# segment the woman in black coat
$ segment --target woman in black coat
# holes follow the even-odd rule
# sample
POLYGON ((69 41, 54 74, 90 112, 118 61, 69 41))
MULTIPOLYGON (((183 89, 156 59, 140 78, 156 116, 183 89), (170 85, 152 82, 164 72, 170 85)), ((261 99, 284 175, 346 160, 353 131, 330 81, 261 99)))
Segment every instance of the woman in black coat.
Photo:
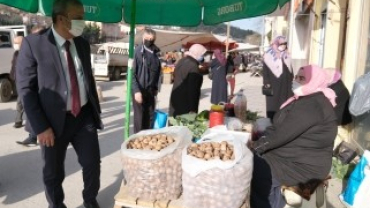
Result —
POLYGON ((171 92, 170 101, 170 106, 169 115, 175 117, 178 115, 190 113, 197 113, 198 109, 201 91, 201 87, 203 82, 203 75, 199 71, 199 62, 201 62, 204 54, 207 50, 201 44, 195 44, 191 46, 187 55, 177 63, 174 72, 174 80, 173 87, 171 92))
POLYGON ((290 68, 290 57, 287 51, 287 43, 286 38, 282 36, 278 36, 271 45, 270 49, 265 52, 263 59, 263 81, 264 87, 272 90, 272 94, 265 94, 266 98, 266 111, 267 117, 273 120, 274 115, 278 111, 280 107, 287 99, 293 95, 291 88, 291 84, 293 79, 293 74, 290 68))
POLYGON ((227 75, 226 66, 226 59, 225 57, 220 50, 216 49, 214 52, 210 67, 211 67, 212 78, 212 82, 211 103, 214 104, 218 104, 221 102, 227 103, 227 86, 226 73, 227 75))
POLYGON ((336 94, 337 95, 336 100, 336 104, 337 104, 334 109, 335 113, 336 113, 338 126, 342 126, 350 124, 352 121, 352 117, 349 111, 349 103, 350 95, 348 90, 341 79, 341 74, 339 70, 332 68, 327 68, 325 69, 328 75, 329 79, 329 85, 328 87, 333 90, 336 94))
POLYGON ((249 147, 257 154, 254 158, 254 167, 251 188, 251 208, 282 208, 285 203, 281 193, 281 186, 296 186, 301 183, 324 180, 331 170, 333 145, 337 132, 336 116, 333 107, 335 105, 335 92, 327 87, 327 79, 324 70, 316 66, 309 65, 300 69, 293 83, 293 88, 294 96, 290 98, 284 103, 279 111, 275 114, 273 125, 266 130, 265 136, 254 142, 249 142, 249 147))

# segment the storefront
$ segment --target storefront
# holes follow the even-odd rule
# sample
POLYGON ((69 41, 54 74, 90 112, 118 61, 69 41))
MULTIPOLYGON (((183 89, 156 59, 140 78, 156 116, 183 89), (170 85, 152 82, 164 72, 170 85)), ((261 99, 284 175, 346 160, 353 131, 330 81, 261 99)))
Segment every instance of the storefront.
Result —
MULTIPOLYGON (((347 30, 344 59, 343 79, 350 91, 352 91, 353 85, 358 77, 370 72, 370 40, 369 42, 370 34, 370 1, 366 0, 349 0, 349 4, 347 26, 347 30)), ((350 134, 351 142, 355 143, 363 150, 367 149, 370 150, 370 112, 356 118, 350 134)))

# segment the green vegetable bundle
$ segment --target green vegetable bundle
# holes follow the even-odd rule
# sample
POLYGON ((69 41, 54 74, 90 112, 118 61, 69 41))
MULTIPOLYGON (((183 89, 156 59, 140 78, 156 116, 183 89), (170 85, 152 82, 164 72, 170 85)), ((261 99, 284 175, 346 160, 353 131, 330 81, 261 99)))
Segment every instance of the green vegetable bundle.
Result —
POLYGON ((170 117, 168 122, 172 125, 177 126, 184 126, 188 127, 191 132, 193 133, 193 137, 196 138, 200 138, 203 133, 208 129, 208 125, 209 111, 202 111, 202 112, 197 115, 198 114, 193 113, 189 114, 185 114, 174 117, 170 117))

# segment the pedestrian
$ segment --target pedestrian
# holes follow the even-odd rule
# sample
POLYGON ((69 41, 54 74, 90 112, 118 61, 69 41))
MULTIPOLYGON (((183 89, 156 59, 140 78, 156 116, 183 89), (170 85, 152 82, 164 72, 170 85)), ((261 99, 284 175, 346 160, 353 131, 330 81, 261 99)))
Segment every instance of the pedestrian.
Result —
POLYGON ((329 82, 328 87, 333 90, 336 94, 336 102, 337 104, 334 109, 337 117, 338 126, 344 126, 350 124, 352 121, 352 117, 349 111, 349 104, 350 94, 347 88, 341 79, 341 73, 339 69, 331 68, 325 68, 325 70, 328 75, 329 82))
MULTIPOLYGON (((16 141, 16 143, 27 147, 32 147, 37 145, 37 136, 32 133, 29 126, 29 122, 26 122, 25 129, 29 134, 27 138, 22 141, 16 141)), ((23 118, 24 110, 20 95, 17 98, 16 115, 14 127, 19 128, 23 126, 23 118)), ((16 69, 16 61, 19 51, 21 43, 24 37, 20 36, 19 35, 15 41, 15 45, 16 53, 15 51, 16 56, 13 56, 12 66, 12 70, 11 74, 13 74, 14 80, 16 83, 15 79, 16 79, 15 75, 16 69)), ((46 28, 40 26, 34 26, 31 30, 31 34, 32 34, 36 33, 46 28)))
POLYGON ((154 122, 154 114, 156 102, 155 100, 158 93, 159 78, 161 71, 161 64, 157 53, 159 53, 159 48, 155 44, 156 37, 156 33, 153 29, 145 28, 143 36, 143 43, 136 47, 134 61, 133 73, 134 75, 132 81, 133 104, 134 116, 134 133, 138 132, 145 129, 149 129, 153 128, 154 122))
POLYGON ((291 68, 291 60, 290 56, 287 51, 287 42, 285 36, 278 36, 273 41, 270 48, 265 52, 263 59, 263 93, 266 97, 266 116, 272 120, 275 114, 286 100, 293 95, 292 89, 293 71, 291 68))
MULTIPOLYGON (((14 38, 14 44, 13 46, 15 50, 12 57, 11 66, 10 77, 13 81, 15 84, 16 80, 16 63, 19 52, 19 49, 23 39, 23 36, 18 36, 14 38)), ((16 111, 15 122, 13 126, 15 128, 19 128, 23 127, 23 115, 24 111, 21 99, 20 100, 20 96, 18 96, 17 99, 16 107, 16 111)))
POLYGON ((213 54, 211 63, 210 68, 211 66, 212 80, 212 81, 211 103, 216 105, 222 102, 225 103, 228 101, 227 98, 227 86, 226 73, 227 75, 226 66, 226 59, 225 57, 219 49, 216 49, 213 54))
POLYGON ((281 186, 304 188, 309 188, 309 193, 313 192, 317 185, 322 183, 327 177, 330 171, 332 163, 333 145, 337 132, 337 125, 336 116, 333 108, 336 104, 334 91, 327 87, 327 83, 326 75, 323 69, 317 66, 311 65, 301 68, 292 84, 294 95, 285 102, 281 107, 274 118, 273 126, 269 128, 265 131, 263 136, 254 142, 249 142, 248 145, 255 154, 254 159, 254 165, 251 186, 251 208, 283 208, 285 203, 281 193, 281 186))
POLYGON ((85 26, 83 4, 78 0, 56 0, 53 5, 52 16, 53 24, 51 28, 30 35, 24 38, 17 61, 17 68, 16 72, 18 93, 21 97, 31 130, 37 137, 40 145, 43 162, 43 180, 45 188, 46 198, 49 204, 49 208, 65 208, 62 183, 65 177, 64 162, 67 149, 69 144, 75 149, 79 162, 82 167, 84 186, 82 193, 83 197, 83 203, 86 208, 100 208, 96 199, 100 185, 100 151, 97 130, 103 127, 100 116, 101 111, 96 90, 96 86, 91 67, 90 58, 90 44, 80 36, 85 26))
POLYGON ((169 115, 175 117, 178 115, 192 113, 198 113, 199 102, 201 93, 201 89, 203 81, 203 76, 199 70, 199 64, 203 61, 206 48, 199 44, 195 44, 190 47, 188 52, 186 52, 186 56, 179 61, 176 66, 174 72, 174 80, 173 87, 171 92, 170 101, 170 106, 169 115))
POLYGON ((228 83, 228 97, 230 101, 234 96, 235 85, 236 83, 235 76, 237 72, 236 67, 235 69, 234 57, 235 59, 234 54, 229 54, 227 57, 226 70, 227 68, 227 74, 226 78, 228 83))
POLYGON ((325 70, 328 76, 329 81, 328 87, 334 91, 336 95, 336 101, 337 105, 333 108, 336 114, 338 127, 338 134, 335 140, 334 145, 335 150, 339 144, 347 139, 349 135, 348 134, 350 126, 352 122, 352 117, 349 111, 349 105, 350 95, 349 91, 341 79, 341 73, 339 69, 333 68, 326 68, 325 70))

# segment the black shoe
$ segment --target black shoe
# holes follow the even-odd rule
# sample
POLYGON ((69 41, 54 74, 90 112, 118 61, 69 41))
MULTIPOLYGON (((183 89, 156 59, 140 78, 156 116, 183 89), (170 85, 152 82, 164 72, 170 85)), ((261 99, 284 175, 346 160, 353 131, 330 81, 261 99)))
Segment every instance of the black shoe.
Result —
POLYGON ((85 202, 82 204, 86 207, 84 208, 100 208, 100 207, 96 200, 95 201, 89 202, 85 202))
POLYGON ((28 147, 37 146, 37 140, 38 139, 29 137, 27 138, 23 141, 18 141, 15 143, 23 145, 28 147))
POLYGON ((12 126, 15 128, 19 128, 23 127, 23 126, 22 122, 17 122, 12 126))

